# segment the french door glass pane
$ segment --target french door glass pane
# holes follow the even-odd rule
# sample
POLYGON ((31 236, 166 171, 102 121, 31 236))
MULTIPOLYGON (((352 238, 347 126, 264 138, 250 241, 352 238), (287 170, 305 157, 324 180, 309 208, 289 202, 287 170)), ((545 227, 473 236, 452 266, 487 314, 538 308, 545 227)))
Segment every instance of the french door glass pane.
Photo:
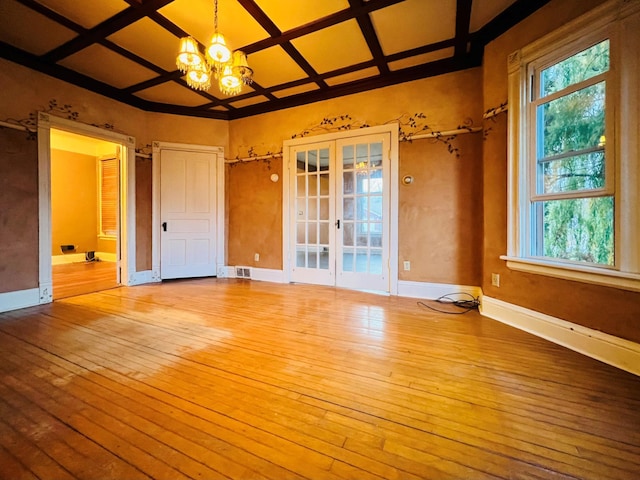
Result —
POLYGON ((354 225, 351 221, 351 223, 344 223, 343 228, 343 245, 346 246, 353 246, 355 237, 354 236, 354 225))
POLYGON ((346 195, 343 199, 343 218, 345 222, 347 221, 354 220, 355 216, 355 199, 352 197, 347 197, 346 195))
POLYGON ((343 253, 342 257, 343 271, 348 272, 382 274, 382 222, 383 218, 382 197, 383 192, 382 169, 382 142, 344 145, 342 149, 343 163, 342 189, 343 203, 343 222, 342 243, 343 253), (372 250, 373 246, 378 249, 372 250))
POLYGON ((367 273, 370 271, 368 263, 368 249, 357 248, 356 251, 356 272, 361 273, 367 273))
POLYGON ((343 166, 344 170, 353 169, 354 163, 354 152, 353 147, 352 145, 348 145, 343 147, 343 153, 342 157, 343 161, 343 166))
POLYGON ((324 223, 320 223, 320 244, 327 245, 329 244, 329 226, 328 222, 324 223))
POLYGON ((343 194, 353 194, 355 190, 355 174, 353 170, 349 171, 345 171, 343 174, 343 194))
POLYGON ((306 267, 306 247, 302 246, 298 246, 296 249, 296 266, 299 267, 306 267))
POLYGON ((308 247, 307 268, 317 268, 318 264, 318 260, 317 251, 316 249, 312 247, 308 247))
POLYGON ((329 184, 330 178, 328 173, 324 173, 319 176, 320 186, 320 195, 323 196, 328 196, 329 194, 329 184))
POLYGON ((308 186, 308 191, 309 197, 315 197, 318 193, 318 176, 314 174, 315 175, 309 175, 308 180, 309 185, 308 186))
POLYGON ((324 149, 320 149, 319 154, 319 171, 324 172, 328 172, 329 170, 329 160, 330 162, 329 153, 329 149, 325 148, 324 149))
POLYGON ((371 167, 376 168, 382 168, 382 143, 372 143, 370 146, 371 150, 370 157, 370 161, 371 167))
POLYGON ((311 149, 296 153, 297 168, 296 191, 296 266, 312 269, 328 269, 329 241, 329 148, 311 149))
POLYGON ((305 197, 306 195, 306 176, 304 175, 298 175, 297 178, 297 196, 300 197, 305 197))
POLYGON ((369 263, 370 265, 369 272, 373 274, 382 274, 382 249, 370 249, 370 256, 369 263))
POLYGON ((355 270, 354 266, 355 260, 355 249, 346 247, 343 250, 343 272, 354 272, 355 270))

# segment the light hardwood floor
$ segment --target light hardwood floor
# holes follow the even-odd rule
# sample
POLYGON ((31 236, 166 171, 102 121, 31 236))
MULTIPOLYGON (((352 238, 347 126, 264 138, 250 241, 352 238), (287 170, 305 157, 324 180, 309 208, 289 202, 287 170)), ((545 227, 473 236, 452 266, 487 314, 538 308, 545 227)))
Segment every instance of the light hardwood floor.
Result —
POLYGON ((463 315, 440 315, 418 305, 415 299, 381 296, 331 288, 226 279, 199 279, 114 289, 57 301, 53 304, 0 314, 0 478, 239 479, 637 479, 640 471, 640 378, 486 318, 474 311, 463 315))

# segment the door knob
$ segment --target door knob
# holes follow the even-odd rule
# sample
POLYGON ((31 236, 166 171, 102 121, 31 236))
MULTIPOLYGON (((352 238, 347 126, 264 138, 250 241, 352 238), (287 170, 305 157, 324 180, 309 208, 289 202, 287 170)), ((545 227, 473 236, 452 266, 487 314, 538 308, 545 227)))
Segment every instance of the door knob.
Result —
POLYGON ((163 222, 162 225, 163 231, 165 231, 166 233, 167 229, 167 222, 163 222))

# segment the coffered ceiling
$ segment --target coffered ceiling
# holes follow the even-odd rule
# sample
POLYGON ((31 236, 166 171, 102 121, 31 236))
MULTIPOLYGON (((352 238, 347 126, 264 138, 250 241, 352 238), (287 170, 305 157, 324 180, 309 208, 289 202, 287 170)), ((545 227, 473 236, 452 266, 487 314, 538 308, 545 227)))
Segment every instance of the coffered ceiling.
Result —
POLYGON ((204 50, 214 32, 214 0, 0 0, 0 57, 4 58, 144 110, 223 119, 240 118, 481 65, 484 45, 545 4, 546 0, 218 0, 218 24, 230 47, 245 51, 254 73, 254 83, 236 96, 224 96, 214 84, 206 93, 190 89, 174 63, 180 38, 191 34, 204 50))

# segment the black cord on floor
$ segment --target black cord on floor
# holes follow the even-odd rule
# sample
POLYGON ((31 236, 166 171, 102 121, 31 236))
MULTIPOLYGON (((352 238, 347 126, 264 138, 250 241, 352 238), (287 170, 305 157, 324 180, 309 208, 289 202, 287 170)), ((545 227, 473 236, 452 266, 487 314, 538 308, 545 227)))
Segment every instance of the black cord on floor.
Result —
POLYGON ((443 304, 449 304, 462 309, 462 311, 451 311, 441 310, 431 306, 421 301, 416 302, 419 305, 440 313, 449 314, 464 314, 472 310, 478 309, 480 303, 479 299, 468 293, 464 292, 454 293, 444 295, 432 301, 443 304), (458 296, 463 295, 470 297, 469 299, 452 298, 453 294, 458 296))

